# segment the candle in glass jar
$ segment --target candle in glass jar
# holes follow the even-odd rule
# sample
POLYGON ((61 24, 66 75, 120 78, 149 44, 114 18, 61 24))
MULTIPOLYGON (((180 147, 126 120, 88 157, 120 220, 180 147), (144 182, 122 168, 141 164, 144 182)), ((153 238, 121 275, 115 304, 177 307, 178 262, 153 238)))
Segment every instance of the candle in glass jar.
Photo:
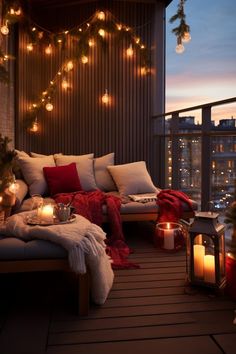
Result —
POLYGON ((164 229, 164 243, 163 245, 164 249, 170 250, 174 249, 174 229, 171 228, 171 224, 167 222, 166 229, 164 229))
POLYGON ((201 245, 198 244, 193 246, 194 258, 194 276, 203 278, 204 272, 204 261, 205 251, 205 247, 202 245, 201 245))
POLYGON ((54 207, 51 205, 50 204, 42 206, 41 210, 40 215, 41 220, 45 222, 52 223, 53 221, 54 207))
POLYGON ((205 255, 204 258, 204 281, 207 282, 211 283, 215 283, 215 257, 212 255, 205 255))

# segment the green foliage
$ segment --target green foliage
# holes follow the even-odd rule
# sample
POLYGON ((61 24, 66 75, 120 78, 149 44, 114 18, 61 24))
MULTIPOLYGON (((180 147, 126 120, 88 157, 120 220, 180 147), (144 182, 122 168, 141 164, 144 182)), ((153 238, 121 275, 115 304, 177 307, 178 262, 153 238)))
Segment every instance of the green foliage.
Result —
POLYGON ((186 1, 187 0, 180 0, 178 5, 177 12, 177 13, 172 16, 169 21, 171 23, 175 22, 175 21, 179 20, 180 22, 178 26, 172 29, 172 31, 176 36, 178 38, 182 38, 186 32, 190 32, 190 28, 188 24, 187 26, 186 20, 186 16, 184 10, 184 5, 186 1))

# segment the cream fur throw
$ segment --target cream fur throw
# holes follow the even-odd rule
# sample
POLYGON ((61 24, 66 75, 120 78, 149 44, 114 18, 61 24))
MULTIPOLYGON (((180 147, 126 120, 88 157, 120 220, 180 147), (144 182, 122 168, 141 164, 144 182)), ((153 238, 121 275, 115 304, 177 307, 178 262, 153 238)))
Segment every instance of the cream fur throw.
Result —
POLYGON ((33 239, 40 239, 49 241, 60 245, 68 251, 68 258, 70 266, 74 272, 84 274, 86 271, 86 265, 87 263, 91 274, 91 288, 93 301, 98 304, 102 304, 105 302, 113 283, 114 275, 111 266, 110 260, 106 254, 104 241, 106 237, 104 231, 98 226, 92 223, 80 215, 76 215, 76 220, 70 223, 47 226, 31 226, 26 223, 26 217, 36 214, 34 211, 16 214, 7 219, 4 232, 6 236, 12 236, 20 238, 25 241, 29 241, 33 239))

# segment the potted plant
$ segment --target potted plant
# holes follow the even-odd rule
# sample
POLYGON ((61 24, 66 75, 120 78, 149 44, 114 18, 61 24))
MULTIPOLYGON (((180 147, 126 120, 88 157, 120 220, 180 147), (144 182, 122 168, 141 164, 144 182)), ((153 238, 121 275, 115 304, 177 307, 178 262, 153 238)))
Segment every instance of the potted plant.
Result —
POLYGON ((232 228, 232 231, 231 238, 228 243, 227 241, 228 250, 226 258, 226 288, 227 292, 231 297, 234 300, 236 300, 236 201, 234 201, 225 212, 225 218, 224 222, 230 227, 232 228))

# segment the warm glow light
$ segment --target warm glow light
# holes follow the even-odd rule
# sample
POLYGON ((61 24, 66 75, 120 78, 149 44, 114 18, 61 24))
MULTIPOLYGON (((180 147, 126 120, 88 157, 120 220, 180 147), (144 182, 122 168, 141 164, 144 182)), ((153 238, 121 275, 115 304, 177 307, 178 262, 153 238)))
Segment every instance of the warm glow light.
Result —
POLYGON ((128 57, 129 55, 129 57, 132 56, 133 56, 133 52, 132 43, 126 51, 128 57))
POLYGON ((73 63, 74 62, 71 61, 67 62, 66 66, 66 70, 69 71, 73 69, 73 63))
POLYGON ((52 54, 52 46, 50 43, 45 49, 45 53, 48 55, 52 54))
POLYGON ((33 44, 32 43, 28 43, 27 46, 27 50, 29 51, 33 51, 33 44))
POLYGON ((32 32, 36 31, 36 27, 33 27, 32 30, 32 32))
POLYGON ((149 69, 145 67, 141 67, 140 71, 142 76, 143 76, 147 74, 148 74, 149 70, 149 69))
POLYGON ((21 13, 21 8, 17 8, 19 9, 15 11, 15 15, 20 16, 22 12, 21 13))
POLYGON ((117 23, 117 28, 119 31, 122 30, 122 25, 118 24, 117 23))
POLYGON ((15 13, 14 9, 12 8, 10 8, 9 13, 12 15, 16 14, 15 13))
POLYGON ((7 25, 3 25, 1 28, 1 33, 4 35, 8 35, 9 33, 9 29, 7 25))
POLYGON ((4 197, 0 196, 0 205, 2 202, 3 198, 4 197))
POLYGON ((135 38, 136 45, 137 44, 141 43, 140 42, 140 38, 139 37, 135 38))
POLYGON ((104 104, 108 104, 110 99, 108 94, 108 90, 106 88, 105 93, 102 97, 102 101, 104 104))
POLYGON ((38 126, 37 118, 36 117, 33 123, 32 122, 32 127, 30 129, 31 132, 37 132, 39 127, 38 126))
POLYGON ((191 38, 191 36, 189 32, 185 32, 182 38, 182 41, 186 43, 190 42, 191 38))
POLYGON ((81 62, 84 64, 88 63, 88 57, 84 55, 81 57, 81 62))
POLYGON ((15 182, 11 183, 9 187, 8 188, 8 189, 11 193, 16 194, 19 189, 19 184, 15 182))
POLYGON ((98 14, 97 18, 100 20, 105 20, 105 13, 102 11, 101 10, 98 14))
POLYGON ((105 30, 101 28, 102 29, 99 29, 98 33, 101 37, 105 37, 105 30))
POLYGON ((62 88, 66 90, 67 89, 69 88, 69 84, 67 80, 65 79, 63 79, 61 84, 62 88))
POLYGON ((46 110, 48 111, 52 111, 53 110, 53 106, 52 103, 48 102, 45 106, 46 110))
POLYGON ((142 44, 140 47, 141 49, 145 49, 145 45, 142 44))
POLYGON ((89 39, 88 43, 90 47, 94 46, 95 44, 94 39, 89 39))
POLYGON ((177 54, 182 54, 185 50, 184 46, 181 44, 179 44, 177 45, 175 50, 177 54))

